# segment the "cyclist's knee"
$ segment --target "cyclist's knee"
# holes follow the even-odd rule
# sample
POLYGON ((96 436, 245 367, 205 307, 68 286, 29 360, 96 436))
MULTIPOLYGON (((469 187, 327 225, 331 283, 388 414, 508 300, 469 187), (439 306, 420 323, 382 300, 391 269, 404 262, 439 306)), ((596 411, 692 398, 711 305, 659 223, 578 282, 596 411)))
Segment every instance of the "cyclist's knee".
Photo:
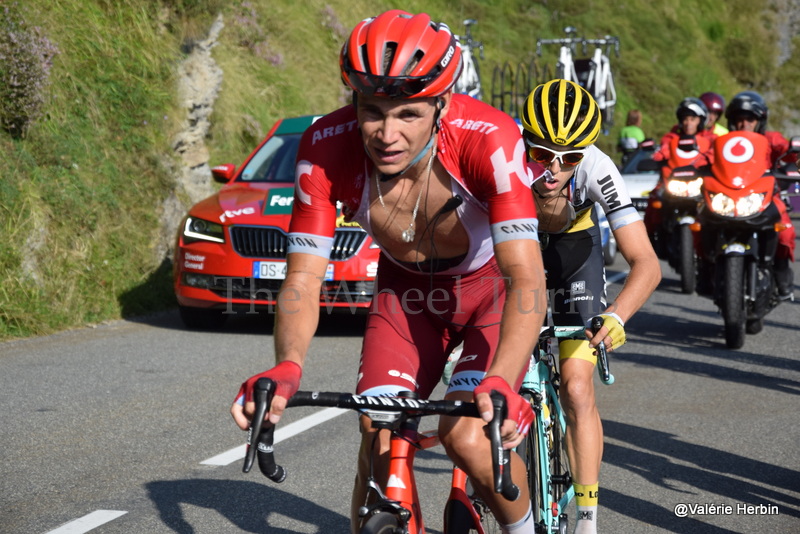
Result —
POLYGON ((483 428, 484 424, 482 420, 474 418, 455 418, 441 417, 439 427, 439 434, 440 440, 450 458, 458 465, 463 468, 481 459, 481 455, 489 458, 485 448, 487 442, 483 428))

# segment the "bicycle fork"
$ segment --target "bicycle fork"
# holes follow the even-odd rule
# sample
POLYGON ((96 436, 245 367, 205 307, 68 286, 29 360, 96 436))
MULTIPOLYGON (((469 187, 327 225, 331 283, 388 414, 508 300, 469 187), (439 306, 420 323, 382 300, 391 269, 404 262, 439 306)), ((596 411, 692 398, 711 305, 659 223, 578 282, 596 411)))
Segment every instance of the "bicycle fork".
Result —
POLYGON ((413 427, 392 432, 390 445, 389 478, 386 483, 386 489, 384 493, 371 473, 367 483, 368 491, 376 497, 374 503, 361 507, 358 515, 364 519, 381 512, 387 512, 397 517, 400 527, 412 534, 424 534, 425 531, 413 467, 415 457, 417 450, 430 448, 438 444, 439 440, 437 433, 418 433, 413 427))

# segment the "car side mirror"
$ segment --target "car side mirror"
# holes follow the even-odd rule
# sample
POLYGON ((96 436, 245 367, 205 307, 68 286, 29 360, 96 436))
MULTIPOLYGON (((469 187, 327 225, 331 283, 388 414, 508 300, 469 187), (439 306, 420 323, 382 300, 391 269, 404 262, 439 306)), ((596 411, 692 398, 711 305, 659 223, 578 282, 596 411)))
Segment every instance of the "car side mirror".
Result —
POLYGON ((213 167, 211 170, 212 177, 216 182, 224 184, 229 182, 234 176, 236 171, 235 165, 231 164, 224 164, 213 167))

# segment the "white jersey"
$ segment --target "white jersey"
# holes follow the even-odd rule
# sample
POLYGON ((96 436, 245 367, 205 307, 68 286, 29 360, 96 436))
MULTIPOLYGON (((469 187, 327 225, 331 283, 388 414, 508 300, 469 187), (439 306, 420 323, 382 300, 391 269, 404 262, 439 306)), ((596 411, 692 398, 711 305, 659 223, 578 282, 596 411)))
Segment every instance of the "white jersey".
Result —
MULTIPOLYGON (((573 206, 576 214, 573 224, 564 231, 569 232, 584 229, 589 210, 597 203, 601 206, 613 231, 626 225, 641 219, 638 212, 633 205, 621 174, 611 158, 593 145, 586 148, 584 157, 577 166, 573 175, 566 187, 567 197, 573 206)), ((536 164, 531 164, 535 181, 541 178, 545 168, 536 164)))

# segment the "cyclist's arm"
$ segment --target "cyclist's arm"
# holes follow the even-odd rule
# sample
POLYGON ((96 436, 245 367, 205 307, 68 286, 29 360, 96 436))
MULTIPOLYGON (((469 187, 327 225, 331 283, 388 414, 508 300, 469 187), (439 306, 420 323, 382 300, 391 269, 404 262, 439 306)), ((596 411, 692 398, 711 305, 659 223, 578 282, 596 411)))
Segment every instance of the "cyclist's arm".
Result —
POLYGON ((630 267, 630 271, 621 291, 613 303, 611 303, 606 311, 616 313, 626 323, 647 300, 658 285, 661 279, 661 271, 659 262, 650 242, 644 224, 640 219, 614 230, 614 235, 620 251, 630 267))
MULTIPOLYGON (((506 279, 506 293, 501 321, 499 342, 491 365, 487 372, 487 377, 498 376, 513 387, 521 374, 526 369, 539 331, 543 323, 546 310, 546 289, 540 249, 538 242, 532 239, 516 239, 495 245, 495 256, 502 274, 506 279)), ((501 432, 505 448, 515 447, 525 436, 516 432, 516 423, 509 419, 504 422, 501 432)), ((475 399, 480 413, 484 414, 491 411, 491 401, 488 394, 479 394, 475 399)))
MULTIPOLYGON (((302 369, 309 346, 318 325, 321 282, 324 278, 328 260, 316 255, 301 253, 290 253, 287 258, 287 273, 278 296, 275 314, 274 340, 276 365, 282 362, 294 362, 302 369)), ((235 401, 231 408, 231 413, 237 425, 245 431, 249 426, 249 421, 256 407, 253 402, 240 403, 235 401)), ((288 398, 276 394, 272 402, 269 414, 270 422, 274 424, 278 422, 286 406, 288 398)))

